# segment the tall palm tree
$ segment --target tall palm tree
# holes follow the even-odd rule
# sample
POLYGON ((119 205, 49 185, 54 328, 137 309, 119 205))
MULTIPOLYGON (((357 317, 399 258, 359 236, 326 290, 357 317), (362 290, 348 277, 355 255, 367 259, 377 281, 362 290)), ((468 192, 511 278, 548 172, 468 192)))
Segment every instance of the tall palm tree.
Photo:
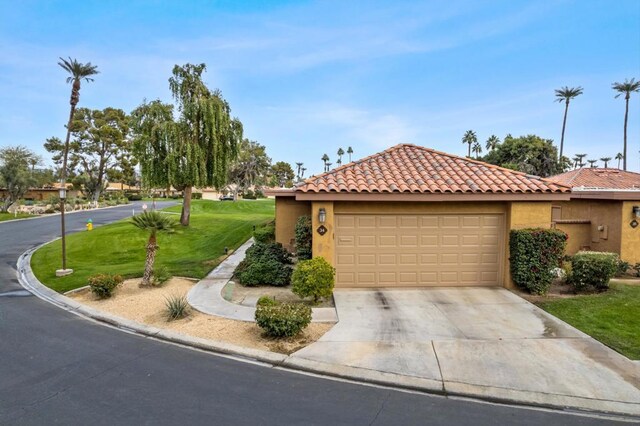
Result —
POLYGON ((330 159, 328 155, 326 153, 322 156, 321 160, 323 161, 324 165, 324 171, 327 171, 327 163, 329 160, 330 159))
POLYGON ((296 162, 297 170, 297 175, 299 179, 301 176, 301 169, 303 165, 303 163, 301 162, 296 162))
POLYGON ((473 144, 477 142, 477 138, 476 133, 472 130, 468 130, 464 135, 462 139, 462 143, 464 144, 468 144, 468 156, 466 157, 471 157, 471 148, 473 144))
POLYGON ((158 247, 157 242, 157 233, 160 232, 170 233, 174 232, 177 226, 177 222, 170 217, 154 210, 152 211, 147 211, 135 216, 131 219, 131 223, 138 228, 149 232, 149 237, 146 248, 146 256, 145 267, 140 287, 146 287, 151 286, 153 274, 153 268, 158 247))
POLYGON ((499 145, 501 141, 500 140, 496 135, 492 135, 487 139, 486 143, 486 147, 487 151, 492 151, 499 145))
POLYGON ((304 174, 307 169, 308 168, 303 168, 305 167, 301 168, 301 177, 304 177, 304 174))
POLYGON ((349 156, 349 162, 353 161, 351 160, 351 156, 353 153, 354 152, 351 146, 349 146, 347 150, 348 151, 346 151, 349 156))
POLYGON ((342 161, 341 158, 345 153, 345 151, 341 148, 339 148, 337 152, 339 163, 343 162, 342 161))
POLYGON ((580 161, 579 157, 575 156, 572 158, 573 164, 573 168, 576 169, 578 165, 579 159, 580 161))
POLYGON ((591 169, 592 168, 598 167, 594 164, 598 161, 596 160, 587 160, 587 161, 590 165, 591 169))
POLYGON ((623 170, 627 171, 627 129, 628 119, 629 101, 631 93, 640 91, 640 81, 636 82, 634 78, 630 80, 625 79, 624 83, 616 82, 612 84, 612 89, 618 92, 620 92, 614 97, 617 98, 624 94, 626 103, 625 111, 624 126, 624 133, 623 158, 623 170))
POLYGON ((342 162, 341 158, 338 158, 336 161, 336 163, 339 167, 342 163, 342 162))
POLYGON ((583 93, 583 88, 579 86, 572 88, 565 86, 560 89, 555 89, 556 102, 565 102, 565 107, 562 130, 560 147, 558 159, 562 158, 563 152, 564 143, 564 139, 567 117, 570 100, 575 98, 583 93))
POLYGON ((472 150, 475 155, 476 155, 476 159, 479 159, 479 155, 482 151, 482 147, 480 143, 479 142, 475 142, 473 145, 472 150))
MULTIPOLYGON (((93 81, 92 75, 98 74, 97 66, 92 65, 90 62, 85 64, 81 63, 69 57, 67 61, 60 57, 60 62, 57 64, 70 74, 67 78, 67 83, 72 83, 72 87, 70 99, 70 109, 65 142, 63 149, 63 160, 61 174, 61 180, 63 187, 66 187, 68 153, 71 130, 71 126, 76 108, 80 98, 80 92, 82 80, 89 82, 93 81)), ((61 199, 61 217, 62 269, 66 271, 66 250, 65 227, 65 202, 61 199)))
POLYGON ((583 159, 588 155, 586 154, 576 154, 576 156, 578 159, 578 165, 579 167, 583 167, 584 166, 583 159))
POLYGON ((617 168, 620 169, 620 163, 623 158, 623 157, 622 153, 617 153, 615 157, 616 160, 618 160, 618 164, 617 168))
POLYGON ((326 170, 324 170, 328 172, 331 168, 332 163, 331 162, 327 162, 326 165, 326 170))
POLYGON ((604 163, 604 167, 605 169, 608 168, 608 162, 611 161, 612 158, 610 157, 603 157, 599 159, 604 163))

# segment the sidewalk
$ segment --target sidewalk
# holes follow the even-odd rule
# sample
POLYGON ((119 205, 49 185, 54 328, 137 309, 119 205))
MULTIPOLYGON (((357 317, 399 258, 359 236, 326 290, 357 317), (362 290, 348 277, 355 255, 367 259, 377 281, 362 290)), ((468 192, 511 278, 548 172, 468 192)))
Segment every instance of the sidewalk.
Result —
MULTIPOLYGON (((188 292, 187 299, 189 304, 197 310, 203 313, 241 321, 253 322, 255 314, 255 307, 244 306, 229 302, 222 297, 222 290, 232 277, 235 270, 239 263, 244 259, 246 251, 253 243, 253 239, 251 238, 226 259, 203 279, 199 282, 188 292)), ((312 322, 337 322, 338 319, 335 308, 312 308, 312 322)))

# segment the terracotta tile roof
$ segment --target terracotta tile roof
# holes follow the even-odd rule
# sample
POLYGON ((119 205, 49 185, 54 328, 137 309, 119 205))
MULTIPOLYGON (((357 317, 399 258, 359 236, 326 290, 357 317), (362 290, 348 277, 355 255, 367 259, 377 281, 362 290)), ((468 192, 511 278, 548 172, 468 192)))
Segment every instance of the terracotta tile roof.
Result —
POLYGON ((605 169, 601 168, 592 168, 581 168, 550 177, 549 179, 562 184, 577 188, 624 190, 636 189, 640 191, 640 173, 632 172, 609 168, 605 169))
POLYGON ((295 188, 295 192, 316 193, 504 193, 554 193, 571 192, 569 187, 537 177, 503 168, 478 161, 460 157, 411 144, 399 144, 382 152, 342 166, 328 172, 307 179, 295 188))

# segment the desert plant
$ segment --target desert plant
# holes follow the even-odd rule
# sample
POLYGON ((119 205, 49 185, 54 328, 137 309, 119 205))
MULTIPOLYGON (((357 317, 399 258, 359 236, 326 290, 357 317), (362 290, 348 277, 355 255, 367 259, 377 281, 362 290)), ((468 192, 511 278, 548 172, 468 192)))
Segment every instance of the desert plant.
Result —
POLYGON ((141 214, 137 215, 132 218, 131 223, 138 228, 149 232, 149 237, 146 248, 147 252, 143 277, 140 286, 144 287, 152 285, 151 281, 153 274, 153 267, 158 246, 157 243, 157 232, 163 232, 170 233, 175 231, 177 224, 172 218, 157 211, 146 211, 141 214))
POLYGON ((257 324, 269 335, 275 337, 288 337, 295 336, 311 323, 312 311, 310 307, 301 304, 281 303, 283 304, 257 306, 255 313, 255 319, 257 324))
POLYGON ((296 254, 299 260, 304 260, 311 259, 312 255, 312 221, 310 216, 300 216, 297 220, 295 228, 295 240, 296 254))
POLYGON ((253 232, 253 236, 255 241, 261 243, 273 243, 275 240, 275 223, 270 223, 265 226, 258 228, 253 232))
POLYGON ((119 275, 107 274, 98 274, 89 277, 88 280, 89 287, 92 293, 93 293, 98 297, 102 299, 111 297, 116 287, 123 282, 123 278, 119 275))
POLYGON ((619 259, 618 255, 614 253, 581 251, 575 254, 572 259, 572 272, 570 282, 574 287, 576 291, 584 290, 591 286, 601 290, 609 288, 609 281, 615 274, 618 269, 619 259))
POLYGON ((163 265, 164 266, 155 267, 153 270, 151 284, 154 286, 160 286, 166 283, 172 276, 169 271, 167 267, 163 265))
POLYGON ((300 261, 293 273, 292 278, 292 292, 302 298, 309 297, 313 297, 314 303, 318 303, 320 298, 327 298, 331 296, 334 287, 335 279, 335 270, 323 257, 317 257, 312 259, 300 261))
POLYGON ((165 298, 165 310, 167 321, 170 321, 186 317, 189 313, 189 305, 187 299, 185 295, 172 295, 165 298))
POLYGON ((560 230, 535 228, 531 229, 511 230, 510 235, 510 263, 512 279, 519 286, 534 294, 546 294, 554 278, 553 270, 561 266, 567 239, 567 234, 560 230))

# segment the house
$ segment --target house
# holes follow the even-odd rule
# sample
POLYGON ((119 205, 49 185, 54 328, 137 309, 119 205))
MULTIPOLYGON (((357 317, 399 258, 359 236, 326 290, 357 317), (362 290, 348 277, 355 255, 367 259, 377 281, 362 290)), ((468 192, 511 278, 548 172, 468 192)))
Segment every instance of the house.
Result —
POLYGON ((302 215, 311 215, 313 234, 313 256, 322 256, 336 267, 336 287, 513 286, 509 273, 508 230, 530 227, 551 227, 552 204, 570 201, 570 187, 538 177, 410 144, 402 144, 308 179, 293 188, 270 191, 276 197, 276 240, 292 249, 296 219, 302 215))
POLYGON ((580 250, 606 251, 618 253, 622 259, 632 264, 640 263, 640 201, 640 174, 617 169, 581 168, 548 178, 558 183, 572 187, 571 200, 553 203, 552 212, 552 221, 555 227, 570 234, 566 252, 571 255, 580 250))

